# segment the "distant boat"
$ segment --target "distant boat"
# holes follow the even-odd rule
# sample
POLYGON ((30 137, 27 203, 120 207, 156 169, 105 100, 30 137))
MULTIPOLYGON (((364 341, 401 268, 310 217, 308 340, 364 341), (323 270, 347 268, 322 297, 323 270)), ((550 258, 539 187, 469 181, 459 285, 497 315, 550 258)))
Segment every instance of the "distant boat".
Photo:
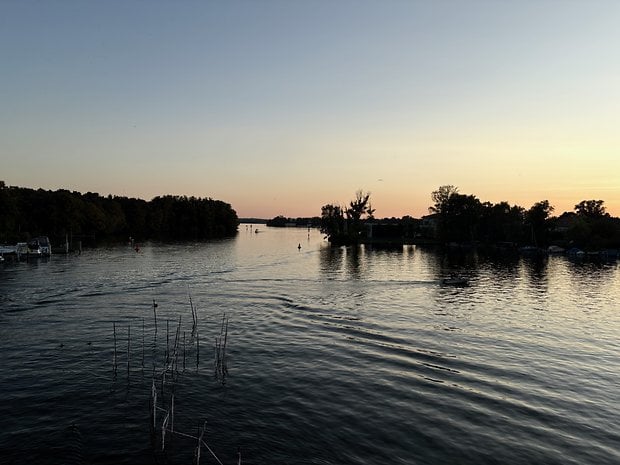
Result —
POLYGON ((526 255, 539 255, 542 251, 543 250, 535 246, 523 246, 518 249, 521 254, 526 255))
POLYGON ((553 255, 562 254, 565 252, 565 249, 559 246, 556 245, 552 245, 548 247, 547 251, 548 253, 553 255))
POLYGON ((0 246, 0 255, 7 254, 16 254, 17 250, 17 246, 1 245, 0 246))
POLYGON ((40 245, 37 240, 33 240, 29 242, 21 242, 17 243, 17 250, 18 256, 29 258, 34 258, 43 256, 40 245))
POLYGON ((584 251, 577 248, 571 248, 566 252, 567 254, 568 255, 572 257, 582 257, 586 254, 584 251))
POLYGON ((442 279, 441 283, 444 285, 461 286, 466 286, 469 284, 469 280, 467 278, 458 276, 453 276, 451 277, 442 279))
POLYGON ((42 236, 33 239, 27 242, 19 242, 13 246, 0 246, 0 255, 6 254, 15 255, 18 259, 23 258, 33 258, 47 256, 51 256, 51 248, 48 237, 42 236))

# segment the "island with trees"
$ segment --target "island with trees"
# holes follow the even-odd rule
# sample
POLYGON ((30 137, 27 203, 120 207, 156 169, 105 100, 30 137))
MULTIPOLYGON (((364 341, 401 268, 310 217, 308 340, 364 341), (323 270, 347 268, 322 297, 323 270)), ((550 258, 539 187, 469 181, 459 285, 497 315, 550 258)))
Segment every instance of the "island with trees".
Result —
POLYGON ((317 216, 315 217, 300 217, 294 218, 286 217, 283 215, 279 215, 265 222, 267 226, 276 227, 302 227, 319 228, 321 225, 321 218, 317 216))

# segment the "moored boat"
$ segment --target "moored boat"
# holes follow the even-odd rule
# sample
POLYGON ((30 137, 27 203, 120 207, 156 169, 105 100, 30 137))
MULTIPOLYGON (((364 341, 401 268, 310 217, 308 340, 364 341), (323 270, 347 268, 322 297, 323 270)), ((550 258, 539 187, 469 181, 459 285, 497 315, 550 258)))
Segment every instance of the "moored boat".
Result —
POLYGON ((444 285, 463 286, 465 286, 469 284, 469 280, 467 278, 459 276, 453 276, 446 278, 442 279, 441 283, 444 285))
POLYGON ((17 259, 24 258, 28 258, 47 257, 51 256, 52 252, 51 244, 47 236, 38 236, 26 242, 19 242, 15 245, 0 245, 0 256, 4 255, 17 257, 17 259))
POLYGON ((38 248, 42 256, 50 256, 52 253, 52 249, 50 241, 47 236, 39 236, 30 241, 29 246, 31 243, 34 249, 38 248))

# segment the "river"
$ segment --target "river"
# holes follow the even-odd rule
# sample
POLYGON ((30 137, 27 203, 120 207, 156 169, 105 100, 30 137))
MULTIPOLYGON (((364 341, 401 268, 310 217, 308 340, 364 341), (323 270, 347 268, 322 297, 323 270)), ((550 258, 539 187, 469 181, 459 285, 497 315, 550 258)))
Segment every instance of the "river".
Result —
MULTIPOLYGON (((472 254, 452 256, 412 246, 386 250, 373 248, 330 248, 317 230, 241 226, 236 238, 203 243, 165 244, 145 243, 137 253, 127 245, 83 250, 82 254, 0 265, 0 355, 4 369, 0 386, 0 463, 192 464, 198 435, 223 464, 237 464, 239 450, 243 464, 619 464, 620 460, 620 278, 618 263, 574 262, 562 257, 489 259, 472 254), (468 277, 468 287, 442 286, 440 279, 453 273, 468 277), (174 392, 174 409, 162 441, 162 426, 174 392), (155 415, 152 419, 153 389, 157 394, 155 415), (217 352, 224 361, 216 367, 217 352)), ((201 447, 201 463, 218 463, 205 445, 201 447)))

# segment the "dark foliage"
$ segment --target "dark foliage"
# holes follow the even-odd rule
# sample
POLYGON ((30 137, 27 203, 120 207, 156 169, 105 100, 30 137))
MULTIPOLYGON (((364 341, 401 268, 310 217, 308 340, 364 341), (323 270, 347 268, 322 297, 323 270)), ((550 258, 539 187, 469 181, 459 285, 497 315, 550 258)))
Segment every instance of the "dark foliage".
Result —
POLYGON ((276 227, 285 227, 289 226, 298 227, 320 227, 321 221, 320 217, 306 217, 288 218, 282 215, 279 215, 265 222, 267 226, 276 227))
POLYGON ((374 208, 373 210, 370 203, 370 193, 365 193, 361 190, 357 190, 355 199, 351 201, 346 209, 336 205, 329 204, 322 206, 321 223, 321 232, 325 233, 331 245, 348 245, 357 244, 363 241, 364 225, 366 221, 373 219, 374 208))
POLYGON ((157 197, 149 202, 140 199, 112 196, 104 197, 96 193, 89 192, 85 194, 63 190, 54 191, 16 187, 7 187, 3 182, 0 186, 0 242, 9 243, 27 239, 34 236, 45 235, 56 241, 66 236, 116 240, 125 240, 130 237, 140 240, 152 239, 161 240, 199 240, 232 236, 237 232, 238 222, 237 214, 227 203, 209 198, 201 198, 181 196, 169 196, 157 197))
POLYGON ((547 199, 536 203, 528 210, 518 206, 512 206, 505 202, 494 204, 487 202, 481 203, 475 196, 460 194, 454 185, 442 186, 431 194, 434 205, 428 209, 433 213, 433 228, 421 232, 433 237, 440 243, 462 243, 533 245, 539 247, 545 247, 552 244, 559 244, 565 247, 576 247, 588 250, 600 250, 620 247, 620 220, 607 214, 602 200, 584 200, 575 206, 575 213, 565 213, 557 218, 551 216, 554 208, 547 199))
MULTIPOLYGON (((460 194, 456 186, 446 184, 430 194, 434 204, 428 209, 431 214, 419 220, 406 216, 401 219, 394 218, 374 219, 368 193, 358 192, 347 208, 332 204, 324 205, 321 211, 321 229, 332 245, 349 245, 363 243, 396 243, 437 244, 475 246, 487 246, 515 251, 519 246, 532 246, 542 249, 550 245, 557 245, 567 248, 579 248, 589 251, 599 251, 609 249, 620 249, 620 219, 612 217, 607 213, 602 200, 585 200, 576 205, 573 212, 567 212, 557 217, 552 216, 554 208, 548 200, 539 201, 528 209, 505 202, 496 203, 482 202, 473 195, 460 194)), ((281 216, 280 221, 287 220, 281 216)))

